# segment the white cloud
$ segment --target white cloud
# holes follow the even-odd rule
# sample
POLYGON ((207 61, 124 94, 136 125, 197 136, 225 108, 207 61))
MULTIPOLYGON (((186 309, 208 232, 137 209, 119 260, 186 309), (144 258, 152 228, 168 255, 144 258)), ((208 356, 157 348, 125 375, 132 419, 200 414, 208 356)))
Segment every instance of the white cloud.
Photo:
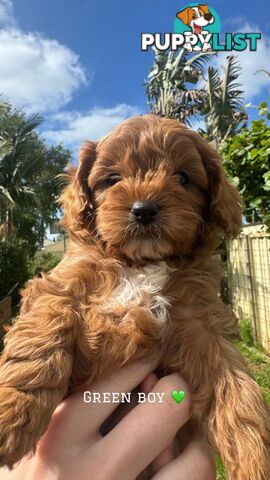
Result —
POLYGON ((86 73, 80 63, 79 56, 69 48, 56 40, 47 38, 38 32, 24 32, 17 26, 13 13, 13 4, 11 0, 0 0, 0 23, 3 27, 0 31, 0 94, 7 96, 14 105, 23 107, 27 112, 31 111, 43 112, 56 111, 69 102, 77 89, 87 83, 86 73))
POLYGON ((11 102, 28 110, 41 112, 48 111, 55 111, 70 101, 74 92, 82 85, 86 83, 86 76, 82 67, 80 64, 78 55, 68 48, 57 41, 46 38, 37 33, 24 33, 16 29, 0 31, 0 92, 9 97, 11 102))
POLYGON ((0 26, 5 26, 10 25, 14 26, 16 23, 16 21, 14 17, 13 8, 13 4, 12 0, 0 0, 0 26))
POLYGON ((72 98, 77 89, 89 82, 83 67, 80 63, 79 56, 69 48, 54 39, 50 39, 38 32, 25 32, 20 29, 14 17, 12 0, 0 0, 0 27, 4 26, 0 31, 0 94, 7 96, 14 105, 22 107, 27 113, 35 112, 43 113, 46 122, 41 126, 41 133, 48 143, 61 143, 72 150, 73 154, 77 156, 80 145, 88 139, 97 139, 103 136, 119 123, 128 117, 141 113, 137 107, 125 104, 120 104, 110 108, 95 108, 85 112, 64 110, 64 108, 72 98))
MULTIPOLYGON (((262 92, 266 88, 270 89, 270 84, 269 77, 262 73, 256 73, 261 69, 267 68, 270 64, 270 37, 262 33, 262 39, 258 41, 258 49, 255 53, 248 50, 241 52, 237 52, 237 57, 239 58, 242 70, 239 80, 242 83, 245 96, 245 99, 249 101, 262 92)), ((237 30, 243 32, 260 32, 260 29, 256 26, 247 23, 240 25, 237 30)), ((218 65, 222 65, 228 53, 227 51, 226 54, 218 54, 218 65)))
POLYGON ((42 132, 44 137, 48 142, 57 143, 63 143, 64 145, 72 150, 75 156, 77 155, 80 145, 87 140, 96 140, 107 134, 110 130, 125 119, 132 116, 142 113, 138 107, 125 104, 120 104, 110 108, 95 108, 87 112, 64 112, 52 115, 50 118, 50 127, 42 132))

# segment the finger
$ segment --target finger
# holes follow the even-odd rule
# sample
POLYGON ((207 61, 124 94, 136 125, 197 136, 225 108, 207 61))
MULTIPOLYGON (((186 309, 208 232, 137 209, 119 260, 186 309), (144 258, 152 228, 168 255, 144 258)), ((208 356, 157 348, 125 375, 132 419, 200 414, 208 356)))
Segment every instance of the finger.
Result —
POLYGON ((174 446, 174 442, 171 442, 169 446, 162 452, 158 455, 158 457, 152 462, 151 466, 151 470, 152 474, 154 474, 160 470, 172 461, 175 457, 174 446))
POLYGON ((54 436, 57 436, 59 442, 64 442, 65 446, 69 442, 83 442, 87 439, 97 435, 98 430, 104 421, 117 407, 122 399, 120 394, 118 403, 114 397, 114 402, 107 403, 103 401, 103 393, 110 394, 105 397, 112 399, 112 393, 125 393, 130 392, 157 366, 157 362, 144 362, 140 361, 121 368, 117 371, 112 373, 102 380, 92 385, 89 390, 91 394, 91 400, 95 399, 96 402, 86 403, 84 400, 84 391, 77 392, 66 399, 56 410, 49 428, 53 431, 54 436), (95 397, 93 399, 93 393, 95 393, 95 397))
POLYGON ((149 393, 157 382, 158 380, 158 378, 156 374, 154 373, 150 373, 144 380, 141 384, 140 386, 142 392, 149 393))
POLYGON ((188 421, 190 413, 190 397, 186 382, 176 374, 164 377, 156 383, 151 392, 165 393, 164 402, 148 403, 140 404, 134 409, 105 437, 96 446, 97 449, 102 449, 103 455, 110 463, 109 468, 115 471, 117 465, 121 465, 122 469, 117 478, 120 480, 126 480, 133 479, 149 465, 172 441, 175 435, 182 425, 188 421), (170 395, 173 390, 185 390, 186 396, 181 404, 176 404, 170 395), (129 458, 128 464, 123 459, 129 458), (113 448, 114 455, 111 454, 113 448))
MULTIPOLYGON (((151 466, 151 470, 152 474, 156 473, 157 472, 175 458, 174 449, 174 442, 172 442, 164 451, 160 453, 156 459, 152 462, 151 466)), ((157 375, 153 373, 150 373, 142 383, 141 385, 141 389, 143 392, 148 393, 152 390, 155 384, 157 383, 158 379, 157 375)))
POLYGON ((216 476, 215 459, 213 453, 209 450, 209 446, 200 439, 196 438, 190 442, 190 443, 181 454, 179 457, 172 461, 159 471, 153 478, 153 480, 216 480, 216 476))

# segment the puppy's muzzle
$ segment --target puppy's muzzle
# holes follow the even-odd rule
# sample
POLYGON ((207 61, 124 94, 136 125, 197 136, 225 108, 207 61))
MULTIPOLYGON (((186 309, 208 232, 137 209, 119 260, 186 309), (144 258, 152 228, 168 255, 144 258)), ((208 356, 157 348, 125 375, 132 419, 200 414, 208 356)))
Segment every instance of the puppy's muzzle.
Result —
POLYGON ((213 17, 212 14, 205 14, 204 16, 205 20, 209 21, 212 20, 213 17))
POLYGON ((134 203, 131 209, 132 216, 133 216, 136 221, 142 224, 147 225, 154 222, 156 218, 156 216, 159 210, 159 208, 157 204, 151 201, 147 201, 143 202, 139 201, 134 203))

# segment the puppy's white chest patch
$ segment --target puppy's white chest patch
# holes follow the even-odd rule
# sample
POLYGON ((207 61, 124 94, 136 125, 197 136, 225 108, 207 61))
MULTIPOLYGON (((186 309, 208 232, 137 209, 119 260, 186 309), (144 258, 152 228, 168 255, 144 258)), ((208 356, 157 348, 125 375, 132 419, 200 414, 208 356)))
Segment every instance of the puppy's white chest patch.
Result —
POLYGON ((170 269, 165 262, 158 262, 157 264, 153 264, 140 268, 124 268, 123 275, 118 286, 104 302, 101 307, 101 310, 108 313, 120 306, 124 308, 128 311, 135 307, 142 307, 148 310, 149 312, 157 321, 162 323, 166 321, 168 314, 169 301, 161 292, 169 276, 170 269))

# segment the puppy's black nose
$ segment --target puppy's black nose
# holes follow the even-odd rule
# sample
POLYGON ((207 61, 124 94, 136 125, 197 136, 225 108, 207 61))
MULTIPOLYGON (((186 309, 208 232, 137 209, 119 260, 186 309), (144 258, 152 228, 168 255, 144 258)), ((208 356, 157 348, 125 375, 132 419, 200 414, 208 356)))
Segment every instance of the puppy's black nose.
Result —
POLYGON ((205 14, 204 17, 207 21, 209 21, 213 18, 212 14, 205 14))
POLYGON ((143 202, 139 201, 134 203, 131 209, 131 211, 133 215, 137 221, 146 225, 151 223, 154 221, 157 214, 159 210, 159 208, 156 203, 155 203, 151 201, 147 201, 143 202))

